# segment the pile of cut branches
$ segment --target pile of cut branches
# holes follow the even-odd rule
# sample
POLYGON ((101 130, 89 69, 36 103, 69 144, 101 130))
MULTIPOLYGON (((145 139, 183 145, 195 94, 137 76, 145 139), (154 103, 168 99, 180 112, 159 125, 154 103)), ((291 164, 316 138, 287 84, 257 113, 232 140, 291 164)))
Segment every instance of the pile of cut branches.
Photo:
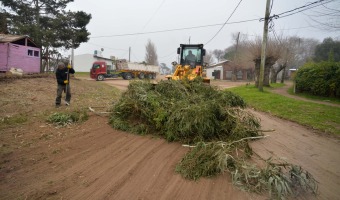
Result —
POLYGON ((228 91, 222 91, 205 84, 201 80, 189 81, 185 80, 183 81, 162 81, 156 85, 150 83, 145 81, 135 81, 131 82, 127 90, 122 96, 118 103, 114 104, 113 113, 110 119, 110 123, 114 128, 140 134, 158 134, 170 141, 179 141, 183 143, 193 144, 202 141, 217 141, 221 140, 226 141, 255 136, 259 134, 258 129, 260 125, 258 120, 251 114, 242 110, 246 105, 242 98, 228 91))
POLYGON ((146 81, 132 81, 127 90, 113 107, 110 122, 113 128, 139 134, 153 134, 158 135, 170 141, 178 141, 185 144, 194 145, 177 166, 176 171, 186 178, 197 180, 201 177, 210 177, 227 171, 232 174, 234 184, 246 190, 260 192, 268 190, 272 197, 281 198, 294 194, 295 187, 312 191, 316 194, 317 187, 316 182, 309 173, 297 166, 288 163, 267 161, 264 170, 246 161, 252 157, 252 150, 248 144, 248 139, 257 139, 262 137, 259 120, 250 113, 244 110, 246 105, 241 97, 228 91, 222 91, 212 86, 206 85, 199 78, 192 81, 185 80, 177 81, 162 81, 155 85, 146 81))
POLYGON ((240 140, 232 142, 212 142, 208 143, 200 142, 195 146, 191 146, 193 150, 189 151, 176 167, 176 171, 186 178, 195 180, 201 177, 208 177, 228 171, 232 176, 233 184, 244 190, 258 193, 262 193, 264 191, 268 191, 271 197, 277 199, 283 199, 288 196, 294 196, 302 192, 311 192, 316 196, 318 187, 316 181, 310 173, 299 166, 288 163, 282 160, 273 160, 272 158, 263 161, 265 166, 261 168, 257 165, 248 161, 252 155, 252 150, 249 146, 247 140, 262 138, 260 137, 251 137, 249 138, 244 138, 240 140))

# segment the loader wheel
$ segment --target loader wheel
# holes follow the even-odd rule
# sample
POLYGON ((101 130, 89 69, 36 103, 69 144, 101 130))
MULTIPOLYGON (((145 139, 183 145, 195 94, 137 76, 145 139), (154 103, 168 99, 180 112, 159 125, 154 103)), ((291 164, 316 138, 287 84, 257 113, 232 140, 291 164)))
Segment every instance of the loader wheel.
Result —
POLYGON ((150 79, 152 79, 153 75, 151 74, 147 74, 147 78, 150 79))
POLYGON ((145 77, 144 73, 140 73, 138 76, 139 79, 144 79, 145 77))
POLYGON ((101 74, 97 76, 97 80, 99 81, 103 81, 104 79, 104 75, 101 74))
POLYGON ((125 79, 128 80, 132 79, 132 77, 131 73, 126 73, 125 75, 125 79))
POLYGON ((152 74, 152 79, 156 79, 156 74, 154 74, 156 73, 152 74))

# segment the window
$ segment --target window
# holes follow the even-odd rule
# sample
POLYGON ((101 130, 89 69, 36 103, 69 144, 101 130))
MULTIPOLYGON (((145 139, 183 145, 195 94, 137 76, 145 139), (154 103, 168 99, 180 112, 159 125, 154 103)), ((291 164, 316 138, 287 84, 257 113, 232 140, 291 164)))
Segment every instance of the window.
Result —
POLYGON ((28 54, 26 55, 30 56, 39 57, 40 52, 35 50, 28 49, 28 54))
POLYGON ((34 57, 39 57, 39 51, 34 51, 34 57))
POLYGON ((28 50, 28 56, 33 56, 33 50, 28 50))
POLYGON ((237 74, 237 78, 238 80, 243 79, 243 72, 242 71, 238 71, 237 74))
POLYGON ((185 62, 186 58, 190 55, 193 55, 194 59, 195 57, 196 62, 200 62, 201 54, 201 49, 196 48, 192 47, 194 48, 187 48, 182 51, 184 51, 183 54, 183 58, 182 58, 185 62), (190 54, 189 52, 190 50, 190 54))
POLYGON ((99 69, 100 67, 100 65, 98 64, 94 64, 92 68, 93 69, 99 69))

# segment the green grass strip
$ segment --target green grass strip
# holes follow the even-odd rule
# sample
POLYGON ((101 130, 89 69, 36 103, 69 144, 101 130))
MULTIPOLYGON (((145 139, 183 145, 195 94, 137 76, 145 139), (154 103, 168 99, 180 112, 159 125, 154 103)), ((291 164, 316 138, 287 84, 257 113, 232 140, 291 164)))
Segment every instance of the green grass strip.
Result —
POLYGON ((340 134, 340 108, 338 107, 325 105, 297 100, 277 94, 271 93, 269 88, 265 88, 264 92, 260 92, 257 88, 252 85, 250 86, 244 86, 227 89, 241 96, 246 101, 248 105, 258 110, 266 112, 278 117, 296 122, 300 124, 305 125, 324 132, 336 134, 340 134))

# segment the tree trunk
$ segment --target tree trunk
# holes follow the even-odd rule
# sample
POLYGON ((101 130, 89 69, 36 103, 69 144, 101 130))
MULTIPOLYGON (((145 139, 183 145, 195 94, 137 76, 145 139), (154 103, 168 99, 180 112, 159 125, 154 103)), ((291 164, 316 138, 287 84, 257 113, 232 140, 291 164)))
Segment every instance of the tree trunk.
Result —
MULTIPOLYGON (((266 59, 264 71, 264 75, 263 86, 270 86, 269 79, 270 81, 270 71, 271 67, 275 62, 272 57, 266 57, 266 59)), ((256 58, 255 60, 254 58, 255 66, 255 85, 257 88, 259 84, 259 80, 260 68, 261 58, 256 58)))
POLYGON ((276 83, 277 81, 277 76, 278 72, 276 71, 274 67, 271 67, 271 71, 270 69, 271 73, 271 83, 276 83))
POLYGON ((285 76, 286 70, 286 65, 284 65, 283 71, 281 79, 281 83, 284 83, 285 76))
MULTIPOLYGON (((269 81, 270 77, 270 69, 272 65, 272 64, 266 62, 264 71, 264 75, 263 86, 265 86, 269 87, 270 85, 269 81)), ((267 61, 267 58, 266 59, 267 61)))
POLYGON ((6 15, 7 15, 6 12, 0 12, 0 33, 8 34, 7 20, 6 15))
POLYGON ((255 78, 254 76, 255 80, 255 86, 258 87, 259 83, 260 67, 261 58, 260 57, 255 59, 254 58, 255 66, 255 74, 254 72, 255 78))

